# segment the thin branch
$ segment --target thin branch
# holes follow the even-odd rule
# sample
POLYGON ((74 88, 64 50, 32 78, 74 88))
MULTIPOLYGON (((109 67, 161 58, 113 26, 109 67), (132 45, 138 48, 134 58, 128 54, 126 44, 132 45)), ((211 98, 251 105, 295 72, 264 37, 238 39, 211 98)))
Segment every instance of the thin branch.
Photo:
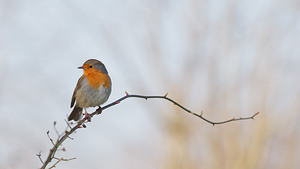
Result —
POLYGON ((55 131, 58 137, 60 137, 61 136, 58 131, 56 127, 56 121, 53 122, 55 123, 53 123, 55 131))
MULTIPOLYGON (((72 128, 68 121, 66 119, 64 120, 67 125, 67 128, 68 126, 71 130, 72 128)), ((66 130, 67 130, 67 129, 66 128, 66 130)))
POLYGON ((47 135, 52 144, 53 146, 54 144, 53 139, 50 137, 49 132, 50 131, 47 131, 47 135))
POLYGON ((41 152, 38 153, 40 154, 36 154, 41 162, 43 164, 44 164, 43 160, 41 158, 41 152))
MULTIPOLYGON (((90 122, 91 118, 95 115, 101 114, 102 111, 108 108, 118 104, 122 101, 129 98, 133 98, 152 99, 164 99, 174 104, 182 109, 186 112, 190 114, 194 115, 211 124, 214 125, 222 124, 234 121, 244 120, 255 119, 253 118, 259 114, 259 112, 258 112, 253 115, 249 117, 241 118, 234 118, 227 120, 218 122, 214 122, 207 119, 202 116, 203 115, 203 111, 202 110, 200 115, 193 112, 183 106, 175 101, 167 97, 167 93, 163 96, 151 96, 135 95, 131 95, 126 92, 125 91, 126 95, 119 99, 103 107, 101 108, 103 109, 98 109, 94 112, 83 118, 82 120, 78 121, 76 125, 72 128, 69 123, 67 123, 70 130, 66 130, 64 134, 60 135, 58 133, 56 129, 56 127, 55 129, 58 135, 58 138, 55 144, 53 142, 49 135, 49 132, 47 132, 49 138, 54 145, 52 149, 51 149, 45 162, 43 164, 43 162, 40 157, 40 155, 38 155, 43 165, 40 169, 45 169, 48 164, 54 159, 58 159, 57 160, 51 168, 55 167, 60 161, 68 161, 68 159, 58 158, 54 156, 61 144, 68 138, 72 139, 69 136, 79 128, 84 128, 86 127, 84 123, 89 122, 90 122)), ((74 159, 76 158, 71 158, 74 159)), ((55 127, 55 123, 54 126, 55 127)))
POLYGON ((67 159, 63 158, 59 158, 55 157, 54 159, 64 161, 69 161, 77 159, 75 157, 73 158, 67 159))
POLYGON ((56 167, 57 164, 63 160, 61 159, 59 159, 54 157, 54 159, 58 159, 57 160, 49 169, 51 169, 55 167, 56 167))
MULTIPOLYGON (((254 116, 243 118, 239 118, 237 119, 233 118, 225 121, 215 122, 211 121, 207 119, 202 116, 203 112, 202 110, 200 115, 193 112, 181 105, 175 101, 167 97, 167 94, 163 96, 151 96, 133 95, 129 95, 126 91, 126 96, 123 97, 114 102, 111 103, 103 107, 102 110, 103 110, 110 107, 115 105, 128 98, 132 98, 133 97, 138 98, 142 98, 147 100, 148 99, 153 99, 155 98, 160 99, 164 99, 170 102, 171 102, 185 111, 196 116, 209 123, 213 125, 222 124, 227 123, 232 121, 247 120, 252 119, 260 113, 258 112, 253 115, 254 116)), ((95 112, 92 114, 96 113, 98 112, 95 112)))

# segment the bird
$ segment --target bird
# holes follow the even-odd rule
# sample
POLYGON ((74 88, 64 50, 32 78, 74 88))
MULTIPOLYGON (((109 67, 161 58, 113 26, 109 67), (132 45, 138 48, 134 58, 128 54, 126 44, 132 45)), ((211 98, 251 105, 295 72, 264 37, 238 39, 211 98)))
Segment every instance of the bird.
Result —
POLYGON ((79 79, 73 93, 71 101, 71 109, 74 105, 74 107, 68 118, 68 122, 72 120, 77 121, 81 119, 83 108, 85 111, 85 116, 89 116, 88 115, 86 108, 99 106, 100 111, 101 109, 101 105, 107 101, 111 93, 111 88, 112 84, 111 79, 105 66, 102 62, 96 59, 89 59, 81 66, 77 69, 83 69, 83 75, 79 79))

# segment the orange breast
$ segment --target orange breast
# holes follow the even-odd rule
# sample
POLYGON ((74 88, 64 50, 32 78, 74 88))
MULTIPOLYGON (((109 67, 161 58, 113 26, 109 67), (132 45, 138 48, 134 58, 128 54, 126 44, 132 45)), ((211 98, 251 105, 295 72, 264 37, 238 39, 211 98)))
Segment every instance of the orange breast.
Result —
POLYGON ((106 88, 110 87, 110 79, 108 75, 107 74, 103 74, 100 70, 94 68, 92 69, 85 69, 84 71, 84 75, 87 79, 89 84, 93 87, 95 88, 93 89, 98 89, 102 84, 104 88, 106 88))

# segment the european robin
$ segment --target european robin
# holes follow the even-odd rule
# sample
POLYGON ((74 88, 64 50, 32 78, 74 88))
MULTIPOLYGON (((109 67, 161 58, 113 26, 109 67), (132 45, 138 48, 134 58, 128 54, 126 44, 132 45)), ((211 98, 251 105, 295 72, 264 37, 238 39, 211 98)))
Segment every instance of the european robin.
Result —
POLYGON ((75 88, 73 94, 71 101, 71 108, 74 106, 73 110, 69 116, 68 121, 72 120, 77 121, 81 119, 82 111, 84 108, 86 117, 87 115, 86 107, 93 107, 97 106, 101 109, 100 105, 106 102, 110 95, 111 91, 111 80, 105 67, 103 63, 95 59, 89 59, 80 67, 77 69, 83 69, 83 75, 79 79, 75 88), (76 103, 74 107, 75 100, 76 103))

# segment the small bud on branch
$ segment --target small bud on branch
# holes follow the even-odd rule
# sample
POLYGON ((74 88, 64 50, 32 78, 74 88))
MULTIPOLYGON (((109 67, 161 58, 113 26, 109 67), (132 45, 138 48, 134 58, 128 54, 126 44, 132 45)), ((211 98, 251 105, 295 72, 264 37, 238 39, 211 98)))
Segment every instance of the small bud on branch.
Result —
MULTIPOLYGON (((61 161, 68 161, 76 158, 67 159, 55 157, 55 153, 56 153, 58 149, 67 138, 71 139, 70 135, 80 128, 86 128, 86 125, 83 123, 89 122, 94 115, 96 115, 100 114, 98 108, 96 111, 83 118, 82 120, 78 121, 76 125, 73 127, 69 126, 73 123, 69 122, 67 122, 67 128, 64 133, 65 134, 59 135, 57 130, 56 129, 56 122, 54 122, 54 126, 56 133, 57 131, 58 137, 55 144, 49 135, 49 131, 47 131, 47 134, 50 140, 53 145, 53 148, 51 149, 45 162, 41 159, 41 153, 37 154, 38 158, 39 158, 43 165, 40 169, 45 169, 48 164, 54 159, 58 160, 49 168, 53 168, 61 161)), ((152 99, 156 98, 157 99, 164 99, 172 103, 187 112, 198 117, 214 126, 214 125, 227 123, 232 121, 245 120, 252 119, 260 113, 258 112, 256 113, 250 117, 241 118, 243 117, 241 117, 237 119, 233 118, 229 120, 224 121, 216 122, 211 121, 203 117, 203 111, 201 111, 200 115, 193 112, 189 110, 180 104, 171 99, 167 97, 168 93, 167 93, 163 96, 150 96, 136 95, 132 95, 128 94, 125 90, 125 96, 103 107, 102 107, 101 111, 118 104, 122 101, 128 98, 135 98, 152 99)), ((63 147, 63 151, 65 150, 63 147)))

